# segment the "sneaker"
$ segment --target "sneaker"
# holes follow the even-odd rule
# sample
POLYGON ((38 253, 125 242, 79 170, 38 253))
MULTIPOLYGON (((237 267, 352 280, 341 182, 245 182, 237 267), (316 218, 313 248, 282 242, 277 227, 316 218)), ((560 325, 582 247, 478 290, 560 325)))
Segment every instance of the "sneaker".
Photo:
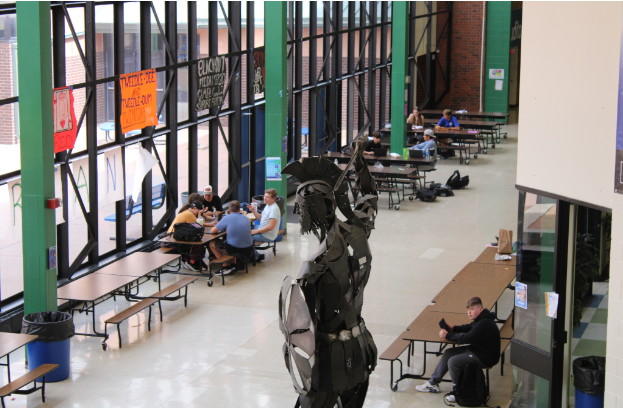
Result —
POLYGON ((186 269, 190 269, 189 266, 186 261, 181 261, 180 263, 182 268, 186 269))
POLYGON ((420 392, 440 393, 440 390, 438 385, 436 385, 432 384, 428 381, 423 384, 418 386, 416 386, 416 390, 420 392))
POLYGON ((220 273, 224 276, 234 274, 237 270, 235 266, 231 266, 233 267, 227 267, 222 270, 223 271, 218 273, 220 273))
POLYGON ((257 262, 261 262, 265 260, 265 256, 264 254, 260 254, 258 258, 257 257, 257 262))
POLYGON ((455 396, 453 395, 448 395, 446 398, 447 401, 451 403, 455 403, 456 401, 455 396))
POLYGON ((193 264, 189 262, 184 263, 186 264, 185 268, 192 271, 197 272, 200 270, 193 266, 193 264))

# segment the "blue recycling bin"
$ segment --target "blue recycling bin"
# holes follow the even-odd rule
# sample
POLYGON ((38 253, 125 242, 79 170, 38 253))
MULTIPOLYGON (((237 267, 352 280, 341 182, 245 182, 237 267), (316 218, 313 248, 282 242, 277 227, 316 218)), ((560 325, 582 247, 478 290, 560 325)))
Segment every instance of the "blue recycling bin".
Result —
POLYGON ((575 408, 604 408, 604 392, 593 395, 588 394, 584 393, 577 389, 575 389, 575 408))
POLYGON ((573 375, 575 391, 575 408, 604 408, 605 378, 606 358, 598 356, 590 356, 588 357, 581 357, 574 360, 572 364, 573 375))
MULTIPOLYGON (((22 321, 22 325, 21 334, 37 335, 38 339, 32 342, 27 345, 28 363, 31 370, 35 369, 43 364, 57 364, 59 367, 45 376, 47 382, 57 382, 69 378, 70 374, 70 339, 74 336, 75 332, 73 321, 73 317, 68 313, 54 311, 49 312, 42 312, 25 315, 22 321)), ((42 377, 36 380, 42 383, 42 377)))

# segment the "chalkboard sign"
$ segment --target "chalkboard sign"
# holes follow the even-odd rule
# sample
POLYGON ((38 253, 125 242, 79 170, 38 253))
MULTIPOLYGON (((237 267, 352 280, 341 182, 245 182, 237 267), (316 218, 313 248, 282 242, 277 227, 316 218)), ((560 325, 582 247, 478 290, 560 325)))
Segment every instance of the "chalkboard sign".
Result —
POLYGON ((254 58, 254 67, 253 94, 259 94, 265 92, 265 51, 264 47, 253 50, 254 58))
POLYGON ((195 111, 200 111, 219 106, 223 104, 224 98, 224 88, 226 77, 226 63, 225 56, 216 56, 202 59, 197 62, 197 82, 198 86, 197 97, 197 102, 195 107, 195 111))

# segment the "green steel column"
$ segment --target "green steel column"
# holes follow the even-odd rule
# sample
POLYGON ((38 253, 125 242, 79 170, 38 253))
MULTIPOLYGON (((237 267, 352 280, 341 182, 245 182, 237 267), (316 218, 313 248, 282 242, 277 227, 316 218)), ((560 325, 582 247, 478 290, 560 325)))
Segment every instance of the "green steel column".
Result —
POLYGON ((24 300, 24 313, 57 310, 56 285, 57 281, 55 269, 48 269, 48 248, 55 245, 55 211, 45 207, 45 200, 55 197, 54 182, 54 155, 53 132, 52 89, 50 1, 37 2, 17 1, 18 70, 21 165, 23 254, 24 300))
MULTIPOLYGON (((265 102, 266 111, 265 116, 265 157, 280 157, 282 169, 287 164, 287 152, 282 151, 282 140, 287 134, 286 128, 287 114, 287 93, 286 80, 287 76, 286 65, 286 44, 287 40, 286 33, 286 8, 287 2, 265 2, 265 67, 266 71, 265 102)), ((287 179, 284 174, 281 181, 265 181, 266 188, 275 188, 280 196, 287 197, 287 179)))
POLYGON ((486 1, 487 10, 486 17, 485 79, 484 88, 484 112, 508 112, 509 90, 510 45, 511 29, 511 1, 486 1), (502 90, 496 89, 496 80, 489 78, 489 69, 504 69, 504 78, 501 80, 502 90))
POLYGON ((405 126, 406 122, 405 111, 405 96, 407 69, 408 45, 408 11, 409 3, 402 1, 394 1, 392 13, 392 58, 391 81, 391 110, 390 115, 392 127, 391 128, 391 152, 401 154, 406 146, 406 133, 405 126))

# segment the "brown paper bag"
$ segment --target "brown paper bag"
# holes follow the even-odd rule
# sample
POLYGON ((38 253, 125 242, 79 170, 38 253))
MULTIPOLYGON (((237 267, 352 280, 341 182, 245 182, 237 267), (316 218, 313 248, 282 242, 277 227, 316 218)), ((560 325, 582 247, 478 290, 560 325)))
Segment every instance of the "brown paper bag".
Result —
POLYGON ((499 233, 498 248, 498 253, 503 254, 510 254, 513 252, 512 249, 512 231, 508 231, 501 228, 499 233))

